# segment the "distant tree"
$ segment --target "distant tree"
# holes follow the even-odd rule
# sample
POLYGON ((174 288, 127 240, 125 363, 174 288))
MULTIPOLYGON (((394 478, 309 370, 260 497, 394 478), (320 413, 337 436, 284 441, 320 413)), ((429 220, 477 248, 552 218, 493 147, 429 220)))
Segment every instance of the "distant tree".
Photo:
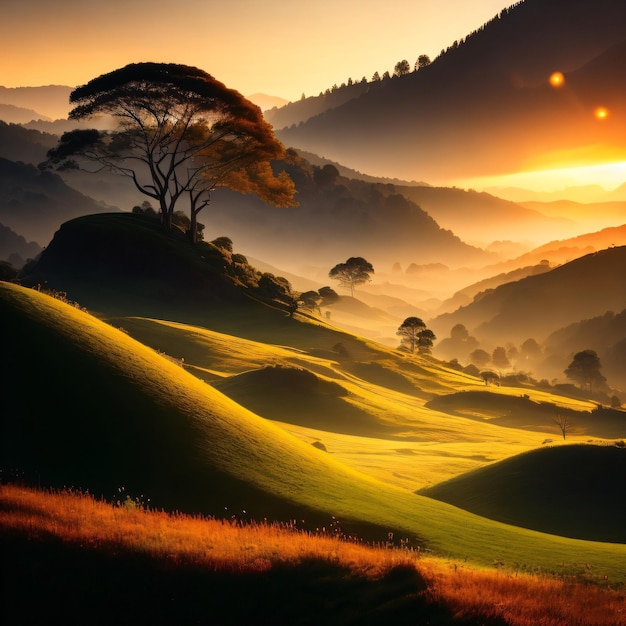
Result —
POLYGON ((484 380, 486 386, 488 386, 492 383, 497 382, 499 378, 498 374, 490 370, 486 370, 481 372, 480 373, 480 377, 484 380))
POLYGON ((382 77, 383 81, 384 80, 391 78, 390 72, 389 71, 385 71, 382 77))
POLYGON ((381 80, 380 73, 377 71, 376 70, 372 77, 372 82, 377 82, 381 80))
POLYGON ((407 59, 400 61, 395 65, 394 70, 394 76, 402 76, 410 73, 410 65, 407 59))
POLYGON ((601 367, 600 359, 595 351, 588 349, 575 354, 571 363, 564 371, 565 375, 571 380, 583 386, 589 385, 589 392, 592 392, 592 385, 601 385, 607 381, 600 371, 601 367))
POLYGON ((534 338, 528 338, 522 343, 521 348, 521 355, 522 359, 529 360, 536 359, 540 357, 542 352, 540 346, 534 338))
POLYGON ((415 64, 415 70, 418 70, 423 68, 426 67, 431 64, 431 60, 429 56, 425 54, 421 54, 418 58, 415 64))
POLYGON ((156 201, 164 227, 169 231, 177 205, 183 198, 189 203, 191 240, 196 241, 198 213, 209 204, 212 190, 218 186, 225 186, 248 193, 258 193, 265 201, 282 206, 294 206, 295 185, 284 171, 275 177, 269 161, 283 158, 285 151, 258 107, 202 70, 191 66, 161 63, 136 63, 100 76, 77 88, 69 96, 74 107, 68 116, 74 120, 88 119, 96 115, 109 114, 119 122, 112 132, 79 129, 63 134, 57 147, 48 152, 48 164, 57 165, 79 158, 130 178, 139 192, 156 201))
POLYGON ((344 287, 349 288, 352 296, 354 295, 354 288, 358 285, 371 281, 370 274, 374 274, 374 269, 372 265, 362 257, 351 257, 345 263, 341 263, 332 268, 329 273, 329 277, 333 279, 338 280, 340 285, 344 287))
POLYGON ((505 348, 501 346, 497 346, 493 351, 491 359, 494 366, 500 369, 508 369, 511 365, 509 360, 506 354, 505 348))
POLYGON ((427 328, 425 323, 419 317, 408 317, 403 322, 398 329, 396 334, 401 337, 401 346, 406 347, 412 354, 417 350, 422 353, 429 353, 436 338, 433 332, 427 328))
POLYGON ((319 310, 319 306, 322 300, 321 295, 317 291, 311 290, 302 293, 299 299, 303 306, 312 311, 319 310))
POLYGON ((436 339, 436 336, 432 330, 428 329, 425 329, 419 333, 418 343, 418 347, 419 353, 424 354, 430 354, 432 350, 433 344, 436 339))
POLYGON ((565 441, 567 432, 571 429, 571 425, 567 416, 563 414, 557 414, 553 419, 553 421, 559 428, 565 441))
POLYGON ((339 296, 332 288, 328 286, 324 286, 319 289, 318 292, 322 299, 321 306, 327 306, 336 302, 339 300, 339 296))
POLYGON ((484 367, 491 359, 489 353, 482 349, 479 348, 474 350, 469 354, 470 362, 475 365, 479 367, 484 367))

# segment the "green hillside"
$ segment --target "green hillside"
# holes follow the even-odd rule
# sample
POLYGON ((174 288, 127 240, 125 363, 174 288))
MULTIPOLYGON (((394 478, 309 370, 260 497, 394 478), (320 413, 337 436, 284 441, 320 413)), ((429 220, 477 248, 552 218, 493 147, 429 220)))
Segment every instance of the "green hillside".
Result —
POLYGON ((626 448, 615 446, 596 446, 579 444, 535 450, 468 473, 425 490, 421 493, 486 517, 516 525, 552 533, 598 541, 626 543, 626 501, 623 497, 623 478, 626 474, 626 448))
POLYGON ((320 521, 334 516, 382 538, 391 530, 445 555, 489 565, 498 560, 513 568, 582 568, 583 563, 593 563, 595 574, 610 576, 611 580, 626 580, 626 546, 572 540, 533 532, 489 521, 450 506, 383 483, 350 468, 240 406, 188 372, 122 332, 73 307, 35 291, 2 282, 0 289, 0 308, 4 322, 3 354, 9 367, 2 379, 3 401, 1 467, 23 471, 43 484, 72 485, 109 495, 120 486, 151 498, 155 506, 213 513, 247 510, 252 516, 320 521))

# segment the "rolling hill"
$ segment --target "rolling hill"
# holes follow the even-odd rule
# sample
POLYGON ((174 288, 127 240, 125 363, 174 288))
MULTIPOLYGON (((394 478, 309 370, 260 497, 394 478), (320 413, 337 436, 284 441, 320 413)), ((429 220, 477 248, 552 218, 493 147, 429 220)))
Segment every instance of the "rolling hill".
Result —
POLYGON ((11 367, 1 380, 5 411, 2 418, 2 467, 16 468, 45 484, 69 484, 107 495, 124 486, 128 493, 147 494, 156 506, 206 512, 246 510, 251 516, 305 519, 315 523, 336 514, 349 527, 375 534, 394 528, 439 552, 492 564, 494 559, 553 567, 560 563, 590 563, 617 580, 625 578, 623 545, 567 540, 489 521, 372 479, 330 458, 328 454, 302 442, 230 400, 180 367, 118 330, 75 308, 38 292, 3 283, 0 287, 2 315, 13 331, 3 339, 4 352, 11 367))
POLYGON ((620 477, 626 473, 626 451, 623 447, 575 445, 540 449, 508 459, 424 490, 421 493, 489 518, 528 528, 596 541, 626 543, 626 502, 620 496, 620 477), (585 493, 583 506, 579 495, 585 493))

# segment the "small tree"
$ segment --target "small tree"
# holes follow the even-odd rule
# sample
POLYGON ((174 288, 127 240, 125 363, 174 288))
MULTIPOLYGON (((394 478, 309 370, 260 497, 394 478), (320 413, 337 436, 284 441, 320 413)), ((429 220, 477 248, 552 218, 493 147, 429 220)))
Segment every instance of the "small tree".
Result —
POLYGON ((395 65, 394 70, 394 76, 402 76, 408 74, 410 71, 410 65, 407 59, 400 61, 395 65))
POLYGON ((553 419, 553 421, 559 428, 565 441, 567 432, 571 429, 571 425, 567 416, 563 414, 557 414, 553 419))
POLYGON ((494 372, 490 370, 485 370, 480 373, 480 377, 484 380, 486 386, 488 386, 492 383, 499 381, 499 376, 494 372))
POLYGON ((599 357, 595 351, 588 349, 575 354, 573 360, 564 372, 567 377, 583 386, 588 385, 591 394, 593 384, 601 385, 607 381, 600 371, 601 365, 599 357))
POLYGON ((430 354, 435 340, 436 340, 436 336, 432 330, 426 328, 419 333, 418 342, 418 350, 420 354, 430 354))
POLYGON ((372 265, 362 257, 351 257, 345 263, 341 263, 332 268, 329 273, 329 277, 338 281, 342 287, 349 288, 352 296, 354 295, 354 288, 358 285, 371 281, 370 274, 374 273, 374 269, 372 265))
POLYGON ((426 67, 431 64, 431 60, 429 56, 425 54, 421 54, 418 58, 415 65, 415 70, 424 69, 422 68, 426 67))

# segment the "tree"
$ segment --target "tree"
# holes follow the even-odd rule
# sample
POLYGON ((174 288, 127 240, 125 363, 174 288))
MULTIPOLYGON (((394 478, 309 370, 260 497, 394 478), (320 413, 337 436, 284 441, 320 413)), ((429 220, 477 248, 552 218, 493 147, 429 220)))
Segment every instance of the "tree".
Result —
POLYGON ((429 353, 436 338, 433 332, 427 328, 425 323, 419 318, 415 317, 408 317, 403 322, 398 329, 396 334, 401 337, 401 346, 407 347, 412 354, 417 350, 421 353, 429 353))
POLYGON ((415 65, 415 70, 418 70, 423 68, 426 67, 431 64, 431 60, 429 56, 425 54, 421 54, 418 58, 415 65))
POLYGON ((352 296, 354 295, 354 290, 355 286, 371 281, 370 274, 374 273, 374 267, 362 257, 351 257, 345 263, 341 263, 332 268, 329 273, 329 277, 333 279, 338 280, 340 285, 344 287, 349 288, 352 296))
POLYGON ((490 370, 485 370, 480 373, 480 377, 484 380, 486 386, 489 386, 490 384, 499 380, 499 376, 494 372, 490 370))
POLYGON ((479 348, 472 351, 469 356, 471 363, 479 367, 484 367, 491 359, 490 355, 484 350, 479 348))
POLYGON ((553 422, 558 426, 561 431, 564 441, 566 438, 566 433, 571 429, 571 425, 567 416, 563 414, 558 414, 553 418, 553 422))
POLYGON ((375 71, 375 72, 372 77, 372 82, 377 82, 381 80, 381 78, 378 71, 375 71))
POLYGON ((322 299, 321 306, 327 306, 336 302, 339 300, 339 296, 332 288, 328 286, 324 286, 319 289, 318 292, 322 299))
POLYGON ((497 346, 493 351, 491 359, 494 366, 500 369, 508 369, 511 365, 509 360, 506 354, 505 348, 501 346, 497 346))
POLYGON ((578 383, 582 386, 589 385, 589 392, 591 393, 593 384, 600 385, 607 381, 600 371, 601 365, 599 357, 595 351, 588 349, 575 354, 571 363, 564 371, 565 375, 570 379, 578 383))
POLYGON ((394 76, 402 76, 408 74, 410 71, 410 65, 407 59, 397 62, 394 68, 394 76))
POLYGON ((114 131, 76 130, 63 134, 57 147, 48 153, 49 163, 62 165, 78 157, 130 178, 139 192, 156 201, 164 227, 169 230, 176 207, 181 199, 187 200, 190 212, 190 236, 194 242, 197 234, 197 214, 210 203, 211 190, 220 185, 248 193, 258 193, 263 199, 279 206, 294 206, 295 186, 286 173, 274 174, 269 162, 284 157, 284 147, 274 136, 271 126, 264 120, 260 108, 200 69, 183 65, 160 63, 136 63, 100 76, 77 88, 69 96, 74 107, 69 114, 70 119, 80 120, 103 114, 114 116, 118 123, 114 131))

